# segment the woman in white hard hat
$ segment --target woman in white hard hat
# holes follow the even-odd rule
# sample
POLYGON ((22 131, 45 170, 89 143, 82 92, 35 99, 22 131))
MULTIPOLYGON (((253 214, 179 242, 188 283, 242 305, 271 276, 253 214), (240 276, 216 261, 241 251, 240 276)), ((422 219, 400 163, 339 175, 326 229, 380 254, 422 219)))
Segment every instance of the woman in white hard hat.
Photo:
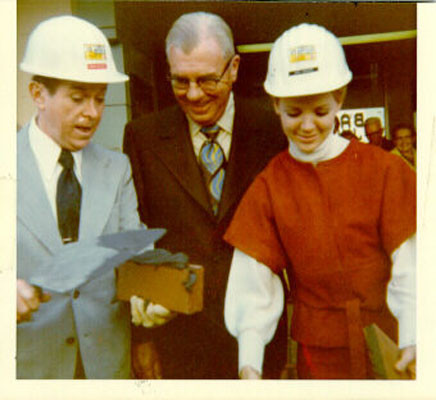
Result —
POLYGON ((271 96, 285 134, 289 140, 289 148, 275 157, 254 182, 245 195, 225 236, 226 240, 235 247, 226 295, 225 316, 227 328, 239 341, 239 369, 241 378, 260 378, 262 373, 263 349, 274 333, 284 302, 283 288, 277 274, 287 269, 293 287, 295 299, 291 335, 298 343, 297 371, 300 379, 362 379, 374 377, 365 346, 363 327, 375 323, 396 341, 399 322, 399 345, 403 350, 396 367, 402 371, 415 357, 415 257, 416 203, 414 175, 406 165, 388 153, 355 140, 349 141, 334 133, 335 117, 343 103, 347 85, 352 79, 341 44, 335 36, 324 28, 316 25, 302 24, 283 33, 274 43, 270 56, 265 89, 271 96))

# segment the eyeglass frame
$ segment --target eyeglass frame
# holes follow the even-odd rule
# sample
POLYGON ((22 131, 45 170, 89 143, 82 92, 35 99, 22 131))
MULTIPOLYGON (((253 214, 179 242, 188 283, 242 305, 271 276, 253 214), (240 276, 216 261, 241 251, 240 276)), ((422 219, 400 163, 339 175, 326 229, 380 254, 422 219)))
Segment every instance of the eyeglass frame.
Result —
POLYGON ((223 80, 224 76, 228 70, 235 56, 235 54, 230 57, 230 58, 227 62, 223 71, 220 76, 212 77, 207 77, 207 75, 202 77, 198 77, 197 79, 193 80, 185 78, 179 78, 169 75, 167 76, 167 80, 170 82, 173 89, 174 90, 180 93, 184 93, 188 92, 191 82, 193 82, 206 93, 214 93, 217 89, 218 84, 223 80), (181 80, 187 82, 186 88, 175 88, 174 83, 172 83, 176 80, 181 80), (210 81, 215 83, 215 88, 210 90, 207 89, 205 90, 202 85, 206 81, 210 81))

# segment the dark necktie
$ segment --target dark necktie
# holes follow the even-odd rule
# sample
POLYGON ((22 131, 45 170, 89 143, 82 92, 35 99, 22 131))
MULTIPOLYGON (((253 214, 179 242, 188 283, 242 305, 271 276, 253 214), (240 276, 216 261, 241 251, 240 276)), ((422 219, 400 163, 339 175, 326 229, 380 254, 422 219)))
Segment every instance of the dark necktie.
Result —
POLYGON ((58 162, 62 165, 63 169, 59 177, 57 185, 56 203, 57 207, 58 226, 62 239, 64 243, 70 243, 78 240, 80 216, 81 194, 81 187, 74 172, 74 160, 70 151, 63 149, 59 158, 58 162))
POLYGON ((202 146, 200 150, 199 161, 208 190, 211 203, 214 214, 217 215, 225 176, 226 161, 223 149, 221 147, 216 141, 216 137, 218 136, 220 129, 218 125, 201 128, 201 132, 205 135, 207 139, 202 146))

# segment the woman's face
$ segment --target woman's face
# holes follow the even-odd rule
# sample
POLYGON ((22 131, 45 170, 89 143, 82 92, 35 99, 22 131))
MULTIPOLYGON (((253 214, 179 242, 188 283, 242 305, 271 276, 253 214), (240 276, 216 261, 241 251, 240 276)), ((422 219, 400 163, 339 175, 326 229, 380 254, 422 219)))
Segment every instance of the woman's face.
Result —
POLYGON ((280 118, 283 130, 286 136, 293 141, 300 151, 307 153, 313 152, 326 138, 332 131, 334 125, 336 113, 340 110, 342 103, 337 101, 332 92, 308 96, 284 98, 274 98, 274 105, 275 111, 280 118))

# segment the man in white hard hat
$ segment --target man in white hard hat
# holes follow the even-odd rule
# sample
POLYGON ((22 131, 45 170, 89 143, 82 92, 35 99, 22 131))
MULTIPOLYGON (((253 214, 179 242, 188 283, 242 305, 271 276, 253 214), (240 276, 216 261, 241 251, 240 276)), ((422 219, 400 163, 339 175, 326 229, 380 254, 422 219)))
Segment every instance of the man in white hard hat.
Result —
POLYGON ((102 32, 88 22, 72 16, 62 16, 49 19, 39 24, 29 38, 21 69, 33 76, 28 88, 37 110, 35 116, 18 134, 17 305, 17 378, 73 378, 110 379, 130 377, 130 316, 128 308, 115 300, 115 277, 112 269, 67 294, 45 293, 30 284, 33 278, 43 273, 40 268, 67 244, 79 240, 141 227, 137 211, 137 201, 131 177, 130 165, 126 156, 110 151, 90 142, 101 120, 108 83, 124 82, 129 78, 116 70, 108 42, 102 32))

